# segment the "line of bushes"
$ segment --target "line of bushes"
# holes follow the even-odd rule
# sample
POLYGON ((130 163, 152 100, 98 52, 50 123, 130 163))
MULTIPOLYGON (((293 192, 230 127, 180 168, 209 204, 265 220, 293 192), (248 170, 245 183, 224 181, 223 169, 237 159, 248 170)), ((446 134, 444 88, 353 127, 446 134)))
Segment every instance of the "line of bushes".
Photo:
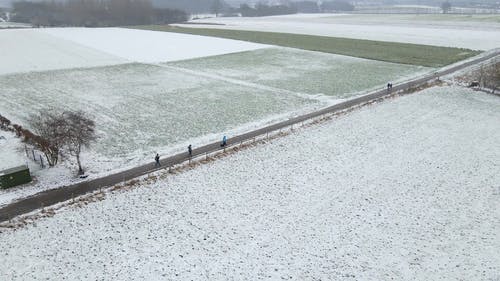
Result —
POLYGON ((13 124, 8 118, 0 115, 0 129, 7 131, 14 132, 17 137, 21 138, 23 143, 30 145, 43 153, 50 167, 57 165, 61 156, 67 154, 75 156, 78 167, 78 174, 84 173, 80 160, 80 155, 83 147, 87 147, 96 139, 95 126, 95 122, 80 111, 74 112, 70 111, 66 111, 59 113, 49 110, 43 110, 38 114, 31 116, 30 120, 30 124, 36 133, 17 124, 13 124))

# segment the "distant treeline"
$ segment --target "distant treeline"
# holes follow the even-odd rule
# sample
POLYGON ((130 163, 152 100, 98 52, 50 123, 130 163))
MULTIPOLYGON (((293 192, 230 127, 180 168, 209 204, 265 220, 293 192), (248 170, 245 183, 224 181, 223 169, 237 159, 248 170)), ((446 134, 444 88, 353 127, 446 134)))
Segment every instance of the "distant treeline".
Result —
POLYGON ((354 10, 354 6, 348 2, 341 0, 325 1, 320 4, 314 1, 305 1, 291 2, 286 5, 270 5, 259 3, 254 6, 243 4, 238 8, 230 7, 224 0, 171 0, 167 1, 155 0, 78 0, 58 1, 48 0, 44 2, 34 2, 26 1, 14 2, 10 20, 16 22, 27 23, 37 26, 87 26, 91 27, 112 26, 135 25, 164 24, 183 22, 188 20, 188 14, 180 8, 184 8, 190 12, 199 11, 205 11, 214 13, 218 15, 234 16, 240 14, 245 17, 253 17, 279 15, 299 13, 316 13, 354 10))
POLYGON ((86 26, 93 27, 150 24, 166 24, 187 21, 188 15, 183 11, 174 9, 162 8, 154 8, 150 0, 76 0, 78 1, 55 2, 30 2, 26 1, 13 3, 13 8, 11 21, 29 23, 35 26, 86 26))
POLYGON ((268 5, 260 3, 256 4, 254 8, 246 4, 242 4, 239 9, 242 16, 247 17, 265 16, 278 15, 300 13, 320 13, 324 12, 347 11, 354 11, 354 6, 348 2, 338 0, 336 1, 326 1, 319 4, 314 1, 304 1, 292 2, 287 5, 268 5))
POLYGON ((215 12, 214 9, 220 9, 226 11, 230 11, 231 7, 228 3, 223 0, 152 0, 154 6, 161 8, 166 8, 182 10, 192 14, 199 14, 215 12))
POLYGON ((241 4, 239 11, 243 17, 251 17, 266 16, 277 15, 292 14, 297 13, 297 8, 293 5, 267 5, 259 3, 253 8, 246 4, 241 4))

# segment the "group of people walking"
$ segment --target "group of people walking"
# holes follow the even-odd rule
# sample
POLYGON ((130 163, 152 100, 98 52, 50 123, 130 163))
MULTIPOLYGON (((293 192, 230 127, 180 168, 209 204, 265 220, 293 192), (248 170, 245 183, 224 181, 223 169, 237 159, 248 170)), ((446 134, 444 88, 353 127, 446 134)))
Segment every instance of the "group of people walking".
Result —
MULTIPOLYGON (((155 167, 161 167, 160 157, 159 153, 156 153, 155 160, 155 167)), ((224 135, 220 145, 221 147, 225 147, 227 144, 227 137, 224 135)), ((191 144, 187 147, 188 151, 188 154, 190 158, 192 157, 193 149, 191 144)))
POLYGON ((390 81, 387 85, 387 89, 388 91, 392 89, 393 85, 390 81))

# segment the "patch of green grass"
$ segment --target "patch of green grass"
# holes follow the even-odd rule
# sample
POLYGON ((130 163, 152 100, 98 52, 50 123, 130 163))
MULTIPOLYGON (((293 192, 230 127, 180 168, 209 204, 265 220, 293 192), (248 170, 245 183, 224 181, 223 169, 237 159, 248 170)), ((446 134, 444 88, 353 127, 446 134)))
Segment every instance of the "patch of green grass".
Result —
POLYGON ((467 49, 391 42, 319 36, 284 33, 232 30, 201 28, 190 28, 162 25, 149 25, 147 26, 135 26, 129 28, 159 31, 183 33, 225 38, 281 46, 321 52, 338 54, 369 59, 390 62, 431 67, 441 67, 462 60, 480 53, 480 51, 475 51, 467 49))
POLYGON ((389 81, 396 81, 430 71, 434 68, 384 62, 318 52, 314 52, 288 48, 275 47, 243 52, 166 63, 166 65, 208 73, 230 78, 300 93, 313 95, 322 94, 337 98, 347 98, 357 95, 362 91, 383 87, 389 81))
POLYGON ((99 134, 100 138, 93 149, 101 159, 120 159, 132 161, 146 157, 152 152, 176 145, 187 139, 195 139, 212 134, 220 134, 242 126, 279 115, 300 110, 311 110, 320 104, 318 101, 294 95, 290 95, 216 80, 162 67, 134 63, 124 65, 79 69, 0 75, 0 84, 3 88, 0 92, 0 112, 22 124, 27 124, 26 118, 31 113, 37 112, 42 107, 52 107, 58 110, 69 108, 76 110, 82 110, 94 117, 100 130, 99 134))

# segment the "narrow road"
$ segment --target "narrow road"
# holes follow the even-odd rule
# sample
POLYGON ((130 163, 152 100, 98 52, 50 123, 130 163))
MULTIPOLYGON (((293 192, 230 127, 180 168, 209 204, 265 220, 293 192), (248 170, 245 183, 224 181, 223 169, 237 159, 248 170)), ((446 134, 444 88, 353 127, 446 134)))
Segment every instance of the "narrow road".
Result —
MULTIPOLYGON (((5 206, 0 209, 0 222, 7 221, 14 217, 31 212, 42 207, 50 206, 100 189, 100 188, 112 186, 121 182, 136 178, 154 171, 185 162, 189 160, 189 156, 187 152, 177 154, 161 160, 162 168, 156 168, 153 162, 121 172, 96 179, 71 185, 45 191, 36 194, 5 206)), ((393 93, 406 90, 424 85, 429 82, 436 80, 439 76, 444 76, 490 59, 496 56, 500 55, 500 49, 497 49, 486 55, 482 55, 474 59, 420 78, 409 81, 398 85, 394 85, 391 92, 384 89, 331 106, 326 108, 258 129, 239 135, 232 137, 228 139, 228 145, 236 144, 253 139, 253 138, 291 126, 316 117, 341 111, 357 105, 363 104, 383 97, 393 93)), ((215 152, 222 149, 219 142, 215 142, 193 149, 193 157, 201 156, 215 152)))

